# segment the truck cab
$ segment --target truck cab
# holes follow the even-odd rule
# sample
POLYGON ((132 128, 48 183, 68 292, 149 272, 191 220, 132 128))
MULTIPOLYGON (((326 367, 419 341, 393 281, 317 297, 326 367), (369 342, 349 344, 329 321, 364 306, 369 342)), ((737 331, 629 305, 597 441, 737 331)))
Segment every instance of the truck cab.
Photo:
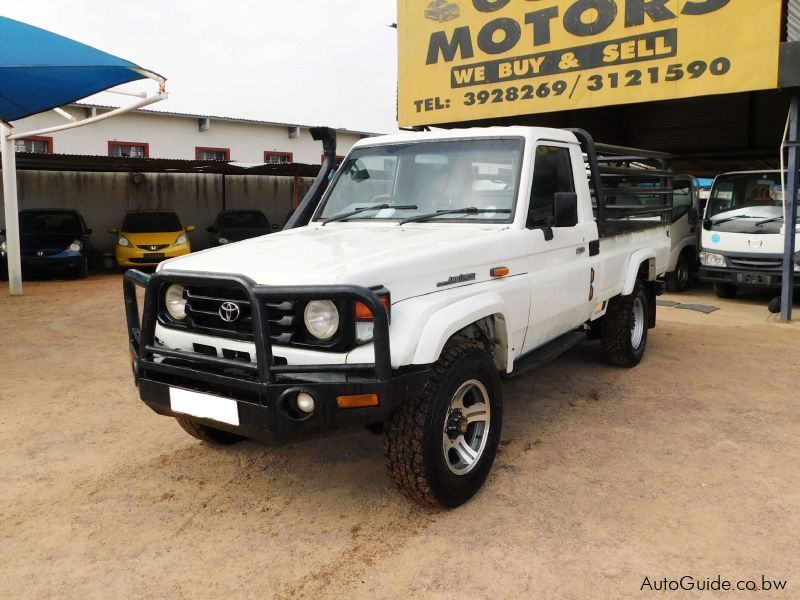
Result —
MULTIPOLYGON (((715 178, 707 206, 703 223, 700 280, 714 283, 715 293, 721 298, 733 298, 741 287, 776 290, 781 288, 785 237, 783 175, 780 171, 729 172, 715 178)), ((795 266, 794 285, 800 287, 800 268, 795 266)), ((796 237, 798 232, 788 232, 796 237)))
POLYGON ((666 279, 668 290, 674 292, 682 292, 689 286, 696 277, 698 266, 700 243, 700 188, 697 178, 690 175, 677 175, 674 180, 673 199, 673 209, 671 215, 671 228, 670 232, 671 244, 670 258, 667 270, 666 279))

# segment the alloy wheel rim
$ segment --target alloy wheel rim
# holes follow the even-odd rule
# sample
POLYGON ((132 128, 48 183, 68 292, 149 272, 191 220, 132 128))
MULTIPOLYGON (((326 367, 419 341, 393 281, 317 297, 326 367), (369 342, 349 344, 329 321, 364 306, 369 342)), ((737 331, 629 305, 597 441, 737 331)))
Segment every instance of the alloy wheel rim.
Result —
POLYGON ((638 349, 641 345, 644 333, 644 304, 640 297, 636 297, 634 300, 632 315, 631 336, 631 342, 634 349, 638 349))
POLYGON ((465 475, 474 469, 481 460, 487 444, 491 415, 491 408, 488 392, 481 382, 473 379, 463 383, 454 394, 446 413, 442 436, 442 447, 444 460, 449 470, 456 475, 465 475))

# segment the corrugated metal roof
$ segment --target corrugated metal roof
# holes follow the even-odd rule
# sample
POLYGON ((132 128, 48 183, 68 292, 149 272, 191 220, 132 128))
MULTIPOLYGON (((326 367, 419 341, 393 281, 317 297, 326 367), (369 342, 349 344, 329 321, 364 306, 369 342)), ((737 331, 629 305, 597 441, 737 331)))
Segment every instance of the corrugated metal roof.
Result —
POLYGON ((241 166, 224 161, 209 161, 155 158, 138 158, 80 155, 23 153, 17 152, 16 157, 17 168, 21 170, 36 170, 94 172, 163 173, 188 174, 206 174, 251 175, 315 177, 320 169, 320 165, 312 165, 300 163, 266 164, 241 166))
MULTIPOLYGON (((253 124, 258 125, 281 127, 298 127, 304 129, 308 129, 313 126, 298 124, 284 123, 251 119, 217 115, 208 115, 157 110, 151 109, 140 109, 131 112, 142 114, 150 114, 182 118, 205 119, 253 124)), ((113 110, 119 108, 115 106, 76 102, 68 106, 75 108, 95 108, 103 110, 113 110)), ((368 137, 383 135, 378 133, 358 131, 341 128, 334 128, 337 132, 368 137)))

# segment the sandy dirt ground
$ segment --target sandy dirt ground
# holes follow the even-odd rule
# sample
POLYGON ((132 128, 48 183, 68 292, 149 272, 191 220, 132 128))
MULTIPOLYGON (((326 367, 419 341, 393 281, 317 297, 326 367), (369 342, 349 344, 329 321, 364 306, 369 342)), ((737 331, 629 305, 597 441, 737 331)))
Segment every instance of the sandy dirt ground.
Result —
POLYGON ((451 512, 432 512, 415 507, 395 492, 384 470, 381 438, 364 430, 275 448, 249 443, 219 450, 190 439, 171 419, 157 416, 139 401, 130 376, 119 276, 96 276, 84 281, 27 282, 23 298, 0 297, 0 596, 11 598, 233 597, 322 598, 607 598, 640 597, 643 581, 678 577, 789 580, 785 597, 800 597, 800 393, 800 324, 782 325, 767 317, 764 295, 724 302, 703 291, 671 298, 721 306, 711 316, 673 308, 661 309, 642 365, 630 371, 604 365, 597 343, 585 342, 540 372, 504 384, 505 410, 501 450, 486 486, 472 502, 451 512))

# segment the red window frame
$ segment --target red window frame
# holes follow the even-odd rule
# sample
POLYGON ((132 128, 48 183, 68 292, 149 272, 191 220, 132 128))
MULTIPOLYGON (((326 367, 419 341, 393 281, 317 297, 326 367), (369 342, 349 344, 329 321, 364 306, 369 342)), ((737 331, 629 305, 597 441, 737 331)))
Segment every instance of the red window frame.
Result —
POLYGON ((45 142, 47 146, 47 154, 53 154, 53 138, 48 136, 27 136, 19 139, 22 141, 36 141, 45 142))
POLYGON ((264 163, 270 163, 269 158, 272 156, 288 157, 288 163, 293 163, 293 152, 268 151, 264 151, 264 163))
POLYGON ((139 147, 143 148, 143 152, 144 158, 149 158, 149 143, 139 142, 113 141, 108 141, 108 156, 114 156, 113 151, 113 146, 128 147, 139 147))
POLYGON ((195 147, 195 160, 202 160, 200 157, 202 152, 206 151, 217 152, 224 152, 224 161, 230 161, 230 148, 204 147, 195 147))

